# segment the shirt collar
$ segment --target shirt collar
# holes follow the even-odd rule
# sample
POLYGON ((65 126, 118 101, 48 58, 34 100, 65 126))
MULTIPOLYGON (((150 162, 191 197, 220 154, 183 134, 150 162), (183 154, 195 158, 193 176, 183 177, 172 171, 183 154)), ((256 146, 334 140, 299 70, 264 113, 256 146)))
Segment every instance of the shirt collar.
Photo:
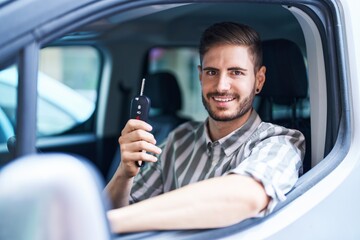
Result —
POLYGON ((226 155, 227 156, 231 155, 234 151, 238 149, 241 145, 245 143, 252 134, 254 132, 261 122, 261 120, 259 116, 255 110, 253 109, 250 116, 244 125, 243 125, 226 136, 214 142, 212 142, 209 136, 208 131, 208 118, 204 123, 205 130, 204 132, 205 138, 207 145, 207 146, 216 144, 220 144, 226 155))

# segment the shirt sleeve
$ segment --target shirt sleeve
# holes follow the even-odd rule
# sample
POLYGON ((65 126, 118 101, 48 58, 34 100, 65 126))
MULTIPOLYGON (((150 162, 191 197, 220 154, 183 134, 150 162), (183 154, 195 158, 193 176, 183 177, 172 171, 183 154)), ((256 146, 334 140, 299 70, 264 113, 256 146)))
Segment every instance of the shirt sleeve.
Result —
POLYGON ((252 177, 262 183, 266 193, 271 199, 267 207, 263 211, 258 214, 258 217, 264 216, 270 213, 280 201, 284 201, 286 198, 285 194, 289 192, 294 186, 302 170, 302 160, 304 156, 305 148, 305 141, 304 137, 299 131, 285 128, 279 126, 273 125, 273 128, 269 128, 263 136, 259 135, 259 139, 243 162, 229 172, 229 174, 238 174, 252 177))

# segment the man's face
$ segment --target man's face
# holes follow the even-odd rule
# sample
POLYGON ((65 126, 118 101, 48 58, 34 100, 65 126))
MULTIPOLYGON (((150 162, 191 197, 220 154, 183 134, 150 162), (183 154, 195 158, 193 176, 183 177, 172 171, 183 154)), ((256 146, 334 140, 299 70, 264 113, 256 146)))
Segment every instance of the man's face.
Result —
POLYGON ((211 118, 217 121, 229 121, 240 118, 251 109, 256 89, 261 90, 265 77, 265 67, 261 68, 255 75, 254 70, 254 65, 250 54, 247 47, 243 46, 229 45, 219 45, 211 48, 203 57, 202 67, 199 66, 200 79, 202 87, 202 97, 203 103, 211 118))

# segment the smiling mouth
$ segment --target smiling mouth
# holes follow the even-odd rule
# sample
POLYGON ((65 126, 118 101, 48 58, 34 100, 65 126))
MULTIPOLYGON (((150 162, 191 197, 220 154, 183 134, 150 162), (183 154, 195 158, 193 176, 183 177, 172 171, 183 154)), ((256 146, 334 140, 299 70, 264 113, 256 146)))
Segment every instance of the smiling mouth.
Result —
POLYGON ((236 98, 234 97, 212 97, 212 99, 218 102, 229 102, 234 100, 236 98))

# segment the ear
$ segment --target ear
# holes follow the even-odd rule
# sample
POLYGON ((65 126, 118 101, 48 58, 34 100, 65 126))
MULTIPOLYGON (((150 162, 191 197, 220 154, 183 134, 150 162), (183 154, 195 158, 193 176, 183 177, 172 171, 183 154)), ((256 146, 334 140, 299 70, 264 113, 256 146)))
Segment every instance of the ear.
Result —
POLYGON ((265 73, 266 75, 266 67, 264 66, 262 66, 258 71, 255 76, 256 80, 255 86, 256 94, 258 94, 262 89, 266 79, 265 73))

